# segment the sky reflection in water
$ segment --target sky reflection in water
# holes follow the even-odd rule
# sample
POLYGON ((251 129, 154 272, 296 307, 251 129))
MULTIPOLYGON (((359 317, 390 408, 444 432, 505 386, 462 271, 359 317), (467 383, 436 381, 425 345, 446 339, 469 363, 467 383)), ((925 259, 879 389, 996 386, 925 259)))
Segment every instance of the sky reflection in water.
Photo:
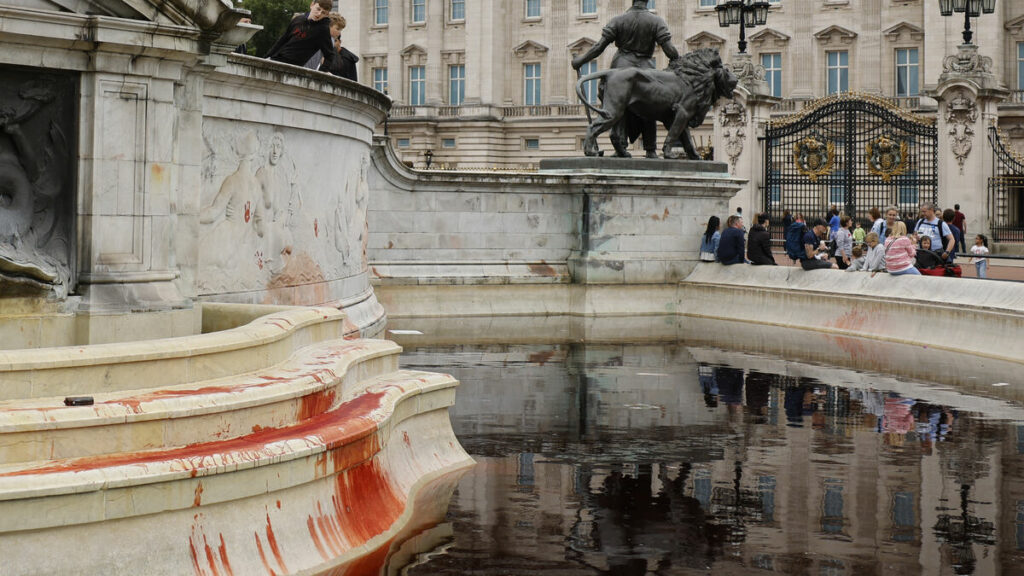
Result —
MULTIPOLYGON (((969 410, 987 402, 871 374, 803 365, 681 345, 649 346, 467 346, 412 349, 403 354, 403 367, 450 372, 462 382, 451 416, 457 435, 479 464, 462 478, 446 515, 453 537, 403 570, 410 575, 479 574, 719 574, 774 573, 820 575, 1017 573, 1024 554, 1024 427, 1014 422, 981 419, 969 410)), ((1004 403, 999 413, 1012 415, 1020 410, 1004 403)))

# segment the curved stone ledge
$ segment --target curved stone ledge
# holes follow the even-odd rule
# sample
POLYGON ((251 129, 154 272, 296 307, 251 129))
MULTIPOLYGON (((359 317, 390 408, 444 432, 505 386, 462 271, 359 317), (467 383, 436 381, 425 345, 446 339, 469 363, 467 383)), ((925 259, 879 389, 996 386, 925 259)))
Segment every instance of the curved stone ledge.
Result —
POLYGON ((114 391, 185 384, 232 375, 239 372, 262 369, 284 361, 297 349, 317 341, 357 336, 357 330, 352 327, 344 313, 335 308, 294 308, 267 315, 238 328, 202 335, 97 345, 0 351, 0 376, 4 382, 0 395, 1 400, 95 394, 114 391))
POLYGON ((1024 341, 1018 336, 1024 332, 1024 286, 1016 283, 934 277, 876 275, 827 270, 809 272, 788 267, 724 266, 716 264, 702 264, 680 285, 679 313, 683 315, 779 326, 843 336, 853 336, 969 353, 1002 361, 1024 363, 1024 341))
POLYGON ((127 573, 145 565, 147 574, 179 574, 190 565, 196 574, 313 573, 327 566, 349 565, 378 566, 410 535, 409 529, 424 524, 411 504, 421 490, 429 499, 450 495, 454 480, 444 476, 473 464, 452 434, 446 409, 453 403, 455 380, 436 375, 426 383, 410 374, 368 386, 367 392, 340 406, 337 420, 286 432, 276 445, 266 444, 258 465, 210 460, 178 460, 185 468, 177 470, 170 459, 95 470, 91 479, 67 470, 0 478, 0 493, 16 493, 19 499, 0 500, 0 554, 4 558, 5 574, 55 573, 68 574, 127 573), (80 491, 71 493, 55 484, 74 477, 80 491), (89 550, 89 554, 51 554, 55 548, 89 550), (145 540, 146 546, 123 546, 123 542, 145 540), (36 486, 53 480, 50 492, 36 486))
POLYGON ((48 460, 185 445, 235 438, 263 429, 279 428, 312 417, 353 396, 366 378, 393 372, 398 368, 397 356, 401 348, 389 341, 358 340, 329 342, 304 348, 287 361, 270 369, 191 385, 130 391, 126 394, 97 395, 93 406, 63 406, 62 398, 0 402, 0 461, 6 464, 36 460, 48 460))

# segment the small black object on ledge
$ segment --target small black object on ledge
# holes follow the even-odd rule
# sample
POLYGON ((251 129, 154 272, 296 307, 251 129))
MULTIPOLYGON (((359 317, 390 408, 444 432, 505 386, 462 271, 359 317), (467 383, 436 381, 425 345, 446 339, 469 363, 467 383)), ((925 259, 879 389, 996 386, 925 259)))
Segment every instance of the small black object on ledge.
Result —
POLYGON ((94 404, 94 398, 90 396, 71 396, 64 399, 64 404, 67 406, 89 406, 94 404))

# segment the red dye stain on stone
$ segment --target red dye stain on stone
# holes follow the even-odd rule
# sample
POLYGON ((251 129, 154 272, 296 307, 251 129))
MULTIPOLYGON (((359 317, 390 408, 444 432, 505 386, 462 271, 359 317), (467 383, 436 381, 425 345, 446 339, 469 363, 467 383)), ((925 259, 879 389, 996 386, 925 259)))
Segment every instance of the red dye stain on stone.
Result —
POLYGON ((233 570, 231 567, 226 548, 226 545, 222 533, 219 537, 220 541, 220 545, 218 548, 219 555, 224 569, 227 576, 233 576, 233 570))
POLYGON ((317 528, 316 523, 312 516, 307 516, 307 528, 315 546, 322 559, 325 561, 329 560, 331 556, 328 554, 320 537, 317 528))
MULTIPOLYGON (((376 439, 377 422, 370 415, 379 407, 385 391, 365 393, 331 411, 317 415, 291 426, 279 428, 268 428, 239 438, 196 444, 172 449, 110 454, 59 460, 37 467, 2 473, 0 477, 35 475, 65 472, 80 472, 118 466, 141 465, 166 462, 178 469, 194 472, 226 463, 237 463, 255 461, 275 456, 280 450, 267 450, 267 446, 296 438, 300 438, 321 443, 328 451, 364 439, 371 445, 376 439)), ((359 450, 365 450, 365 446, 359 445, 359 450)))
POLYGON ((214 552, 210 545, 208 544, 206 536, 204 534, 203 539, 205 552, 208 563, 211 569, 214 576, 220 576, 220 573, 217 567, 217 563, 215 557, 214 552))
POLYGON ((380 469, 377 461, 371 460, 337 475, 335 479, 335 493, 337 498, 334 502, 334 511, 344 535, 349 542, 361 544, 388 529, 400 515, 404 509, 404 498, 394 490, 385 472, 380 469))
POLYGON ((271 567, 269 563, 265 553, 258 533, 254 533, 256 543, 259 556, 263 565, 267 572, 271 576, 277 576, 277 572, 271 567))
POLYGON ((538 364, 542 366, 552 358, 556 354, 556 350, 552 349, 552 350, 543 351, 534 353, 528 356, 528 362, 538 364))
POLYGON ((407 446, 411 448, 411 441, 407 431, 403 431, 403 441, 406 445, 407 446))
POLYGON ((203 572, 199 564, 199 558, 196 550, 195 543, 190 536, 189 541, 190 554, 193 566, 194 572, 197 576, 201 576, 203 572))
POLYGON ((202 482, 198 482, 195 490, 193 503, 193 507, 199 507, 201 504, 201 496, 204 489, 203 488, 202 482))
MULTIPOLYGON (((307 420, 313 417, 327 412, 333 404, 335 399, 335 390, 322 390, 302 397, 297 419, 299 421, 307 420)), ((315 376, 313 377, 320 381, 320 379, 315 376)))
POLYGON ((276 561, 284 574, 288 573, 289 571, 285 563, 274 533, 272 527, 269 513, 266 517, 266 530, 267 540, 276 561))
POLYGON ((244 208, 244 220, 247 224, 250 222, 252 215, 251 205, 251 201, 246 201, 244 208))

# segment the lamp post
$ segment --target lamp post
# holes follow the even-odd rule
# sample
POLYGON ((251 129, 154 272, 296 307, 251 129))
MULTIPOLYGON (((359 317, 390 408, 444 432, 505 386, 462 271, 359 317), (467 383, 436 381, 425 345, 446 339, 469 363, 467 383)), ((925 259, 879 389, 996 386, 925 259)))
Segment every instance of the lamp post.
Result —
POLYGON ((994 13, 996 0, 939 0, 940 12, 942 16, 950 16, 955 12, 964 14, 965 22, 963 34, 964 44, 972 44, 972 40, 973 34, 970 27, 970 18, 975 18, 980 17, 981 13, 988 14, 994 13))
POLYGON ((424 152, 425 163, 427 170, 432 166, 433 154, 432 150, 428 150, 424 152))
POLYGON ((770 4, 767 0, 720 0, 715 9, 718 15, 720 27, 727 27, 731 25, 740 25, 740 34, 738 46, 740 54, 746 53, 747 42, 745 33, 746 29, 765 24, 770 4))

